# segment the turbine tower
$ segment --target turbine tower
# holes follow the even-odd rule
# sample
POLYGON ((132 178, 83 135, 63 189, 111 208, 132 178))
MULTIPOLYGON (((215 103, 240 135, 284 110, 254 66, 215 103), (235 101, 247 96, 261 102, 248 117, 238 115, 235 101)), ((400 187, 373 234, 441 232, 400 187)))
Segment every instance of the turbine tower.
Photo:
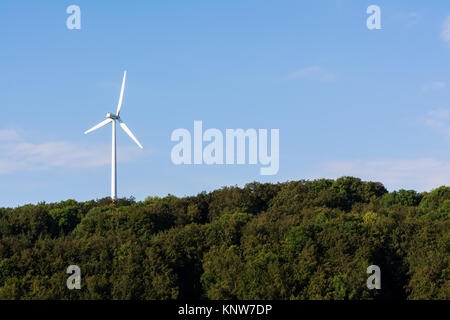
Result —
POLYGON ((116 177, 117 173, 116 158, 116 121, 118 121, 120 126, 137 145, 142 149, 143 147, 127 126, 121 119, 119 116, 122 104, 125 84, 126 78, 126 70, 124 73, 121 89, 119 100, 117 108, 116 114, 108 112, 106 116, 106 120, 103 121, 83 133, 87 134, 108 124, 112 122, 112 156, 111 179, 111 199, 116 201, 117 197, 117 181, 116 177))

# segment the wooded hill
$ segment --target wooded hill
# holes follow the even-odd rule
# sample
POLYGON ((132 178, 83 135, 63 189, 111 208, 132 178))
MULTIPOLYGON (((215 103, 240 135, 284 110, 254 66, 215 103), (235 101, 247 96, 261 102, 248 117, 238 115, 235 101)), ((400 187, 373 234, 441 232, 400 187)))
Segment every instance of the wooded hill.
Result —
POLYGON ((108 198, 85 202, 67 201, 0 209, 0 299, 394 299, 450 299, 450 187, 440 187, 428 193, 402 190, 389 193, 381 183, 365 182, 353 177, 344 177, 336 180, 295 181, 277 184, 250 183, 243 188, 229 187, 191 197, 150 197, 140 203, 130 199, 120 199, 113 203, 108 198), (382 290, 368 290, 366 268, 377 264, 381 269, 382 290), (68 265, 78 265, 81 270, 81 290, 69 290, 66 286, 68 265))

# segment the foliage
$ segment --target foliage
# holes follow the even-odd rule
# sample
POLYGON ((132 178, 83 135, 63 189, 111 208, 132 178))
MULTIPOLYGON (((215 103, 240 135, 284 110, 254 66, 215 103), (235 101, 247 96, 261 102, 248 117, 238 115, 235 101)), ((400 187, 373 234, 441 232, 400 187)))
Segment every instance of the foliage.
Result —
POLYGON ((228 187, 190 197, 149 197, 138 203, 134 198, 112 201, 108 198, 82 202, 69 200, 58 203, 42 203, 14 208, 0 208, 0 299, 394 299, 450 299, 450 187, 443 186, 427 193, 418 193, 412 190, 387 191, 382 184, 351 177, 343 177, 336 180, 294 181, 275 184, 253 182, 243 187, 228 187), (66 268, 72 264, 80 266, 82 274, 82 290, 68 290, 66 268), (373 264, 380 266, 382 275, 382 290, 368 290, 366 268, 373 264))

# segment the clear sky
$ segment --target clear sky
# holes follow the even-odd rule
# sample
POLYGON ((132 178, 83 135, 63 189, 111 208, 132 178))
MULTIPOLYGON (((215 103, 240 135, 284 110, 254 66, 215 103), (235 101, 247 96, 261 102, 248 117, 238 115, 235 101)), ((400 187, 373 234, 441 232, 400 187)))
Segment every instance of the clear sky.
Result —
POLYGON ((186 0, 173 1, 23 1, 1 0, 0 5, 0 206, 14 206, 42 201, 51 202, 68 199, 87 200, 109 196, 111 125, 87 135, 82 133, 105 118, 106 112, 116 110, 123 70, 128 71, 121 116, 144 146, 142 151, 122 131, 118 130, 118 196, 123 197, 135 196, 139 201, 150 195, 191 195, 228 185, 243 185, 251 181, 270 182, 351 175, 384 183, 389 190, 400 189, 430 190, 450 183, 450 1, 432 1, 355 1, 351 0, 291 1, 242 0, 236 1, 186 0), (170 154, 175 143, 169 139, 176 128, 185 128, 193 132, 193 120, 202 120, 204 128, 216 128, 224 132, 228 128, 260 128, 280 130, 280 168, 277 175, 261 177, 258 165, 173 165, 170 154), (373 3, 381 8, 381 30, 370 30, 366 27, 367 7, 373 3), (81 30, 68 30, 66 8, 73 3, 81 8, 81 30))

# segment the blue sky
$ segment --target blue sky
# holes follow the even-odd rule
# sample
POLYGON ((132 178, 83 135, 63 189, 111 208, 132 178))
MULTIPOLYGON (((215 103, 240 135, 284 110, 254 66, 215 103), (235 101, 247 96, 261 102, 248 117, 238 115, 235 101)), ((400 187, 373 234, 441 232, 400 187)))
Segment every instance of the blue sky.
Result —
POLYGON ((118 196, 135 196, 139 201, 150 195, 190 195, 228 185, 242 185, 251 181, 270 182, 350 175, 381 182, 390 190, 403 188, 425 191, 450 183, 450 3, 446 1, 288 1, 243 0, 239 1, 52 1, 18 1, 2 0, 0 4, 0 63, 2 74, 0 78, 0 206, 14 206, 42 201, 51 202, 72 198, 80 201, 108 196, 110 188, 110 127, 102 128, 87 136, 82 132, 104 119, 107 111, 115 112, 123 71, 128 71, 121 116, 145 147, 141 151, 122 131, 118 131, 118 196), (176 128, 185 128, 193 132, 193 120, 202 120, 204 129, 259 128, 280 129, 280 170, 275 176, 261 176, 256 165, 174 166, 169 154, 175 144, 169 138, 176 128), (368 30, 366 8, 373 3, 381 7, 381 30, 368 30), (81 8, 81 30, 68 30, 66 8, 73 3, 81 8))

